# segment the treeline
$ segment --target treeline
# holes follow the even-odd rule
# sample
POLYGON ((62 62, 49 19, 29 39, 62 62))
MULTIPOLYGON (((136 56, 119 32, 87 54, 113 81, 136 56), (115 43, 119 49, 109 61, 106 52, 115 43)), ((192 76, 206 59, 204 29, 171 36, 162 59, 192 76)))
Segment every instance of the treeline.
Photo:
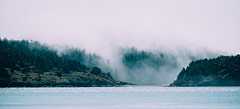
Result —
POLYGON ((120 79, 135 84, 152 85, 157 85, 166 84, 167 79, 171 76, 175 69, 177 69, 179 66, 177 59, 177 57, 172 54, 162 51, 154 51, 140 50, 134 47, 130 48, 122 49, 120 53, 121 53, 120 64, 118 64, 122 66, 118 69, 124 77, 120 79))
POLYGON ((98 55, 94 53, 92 54, 86 53, 86 51, 84 50, 82 50, 78 48, 70 48, 66 46, 67 47, 61 47, 66 49, 60 53, 60 56, 63 57, 67 57, 72 60, 75 60, 81 62, 81 64, 85 65, 89 68, 91 68, 95 67, 102 68, 100 69, 104 72, 110 72, 112 71, 110 67, 108 66, 103 58, 98 55))
POLYGON ((148 52, 146 51, 140 50, 142 51, 135 49, 137 48, 129 48, 131 49, 127 49, 123 55, 122 61, 123 65, 129 69, 142 69, 148 67, 155 68, 153 69, 158 70, 163 66, 168 66, 172 68, 176 68, 177 66, 177 59, 173 56, 169 54, 159 53, 148 52))
MULTIPOLYGON (((78 49, 70 49, 70 51, 60 54, 55 50, 49 46, 43 45, 36 41, 20 40, 9 40, 5 38, 3 39, 0 38, 0 87, 88 87, 97 86, 97 87, 130 85, 130 83, 114 80, 109 72, 104 74, 101 69, 95 66, 91 69, 85 65, 81 61, 85 62, 89 59, 98 59, 97 55, 85 55, 85 51, 82 51, 78 49)), ((90 62, 96 63, 99 60, 90 60, 90 62)))
POLYGON ((185 68, 187 69, 183 68, 182 70, 179 74, 176 81, 172 84, 169 86, 217 86, 240 85, 240 55, 235 55, 237 56, 220 56, 216 58, 210 59, 203 59, 195 61, 193 61, 185 68))
POLYGON ((90 68, 88 68, 79 61, 74 60, 70 59, 68 55, 61 54, 63 55, 59 56, 57 53, 57 51, 52 49, 47 46, 43 45, 36 41, 32 42, 34 41, 29 42, 28 40, 20 40, 22 41, 16 40, 9 40, 5 38, 4 39, 0 39, 0 69, 9 68, 13 70, 21 70, 23 73, 32 71, 36 73, 43 74, 44 72, 48 72, 54 69, 59 69, 57 70, 62 72, 60 73, 66 73, 66 74, 70 73, 71 69, 73 71, 84 72, 88 70, 90 70, 90 68))

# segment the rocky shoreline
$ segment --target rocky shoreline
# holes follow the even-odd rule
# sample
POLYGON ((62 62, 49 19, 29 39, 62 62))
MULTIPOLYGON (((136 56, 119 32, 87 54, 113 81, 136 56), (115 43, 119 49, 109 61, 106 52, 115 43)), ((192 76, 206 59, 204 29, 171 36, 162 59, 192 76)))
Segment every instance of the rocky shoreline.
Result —
POLYGON ((1 85, 0 87, 124 87, 126 85, 133 85, 135 84, 124 83, 126 82, 122 82, 119 84, 85 84, 77 83, 73 84, 75 83, 61 84, 28 84, 18 83, 14 83, 6 85, 7 86, 1 85))
POLYGON ((125 85, 135 85, 133 84, 116 80, 113 79, 109 73, 101 73, 97 75, 96 74, 92 74, 88 72, 79 72, 73 71, 69 74, 58 75, 53 72, 48 72, 44 74, 30 73, 25 73, 25 74, 20 71, 14 70, 9 69, 11 68, 6 68, 5 73, 6 73, 10 76, 8 77, 0 77, 0 87, 121 87, 125 85))

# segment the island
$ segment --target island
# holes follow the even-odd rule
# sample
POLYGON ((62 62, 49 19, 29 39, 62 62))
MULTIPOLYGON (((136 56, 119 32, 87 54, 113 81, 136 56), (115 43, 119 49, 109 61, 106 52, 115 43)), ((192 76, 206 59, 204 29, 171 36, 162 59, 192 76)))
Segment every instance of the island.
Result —
MULTIPOLYGON (((102 72, 101 68, 95 67, 89 68, 83 64, 79 61, 71 59, 68 55, 59 55, 57 51, 51 48, 36 41, 20 40, 10 40, 6 38, 2 39, 0 37, 0 87, 108 87, 128 85, 133 85, 133 84, 116 80, 111 76, 110 72, 102 72)), ((89 57, 93 60, 92 55, 85 55, 79 58, 89 57)))
POLYGON ((206 86, 240 86, 240 56, 239 54, 235 56, 220 56, 216 58, 210 59, 203 59, 195 61, 193 61, 185 68, 183 68, 177 77, 177 80, 175 81, 171 84, 168 86, 174 87, 172 86, 179 87, 183 87, 206 86))

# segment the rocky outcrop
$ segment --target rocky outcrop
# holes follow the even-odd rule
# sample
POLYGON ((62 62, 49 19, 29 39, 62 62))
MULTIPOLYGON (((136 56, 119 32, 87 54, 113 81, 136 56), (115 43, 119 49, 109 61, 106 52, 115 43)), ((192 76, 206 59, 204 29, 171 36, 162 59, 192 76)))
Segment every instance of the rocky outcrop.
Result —
POLYGON ((20 71, 14 70, 13 71, 9 68, 6 68, 5 70, 8 76, 2 77, 0 75, 0 87, 114 87, 126 85, 134 85, 132 84, 116 80, 113 79, 109 73, 101 73, 97 75, 83 72, 73 72, 73 71, 69 74, 58 75, 52 72, 47 72, 44 74, 30 73, 30 72, 25 74, 20 71))

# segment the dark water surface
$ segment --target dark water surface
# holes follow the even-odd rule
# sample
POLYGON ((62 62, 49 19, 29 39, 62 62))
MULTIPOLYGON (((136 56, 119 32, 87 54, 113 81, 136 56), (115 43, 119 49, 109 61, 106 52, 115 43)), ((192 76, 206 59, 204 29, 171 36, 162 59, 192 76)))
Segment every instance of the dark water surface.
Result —
POLYGON ((159 87, 145 86, 143 87, 98 87, 76 88, 0 88, 0 109, 86 109, 95 109, 97 108, 104 109, 108 108, 113 109, 128 109, 126 108, 135 109, 156 109, 161 108, 165 109, 186 108, 200 108, 204 109, 208 108, 211 109, 220 108, 224 109, 229 108, 233 108, 240 109, 240 87, 159 87))

